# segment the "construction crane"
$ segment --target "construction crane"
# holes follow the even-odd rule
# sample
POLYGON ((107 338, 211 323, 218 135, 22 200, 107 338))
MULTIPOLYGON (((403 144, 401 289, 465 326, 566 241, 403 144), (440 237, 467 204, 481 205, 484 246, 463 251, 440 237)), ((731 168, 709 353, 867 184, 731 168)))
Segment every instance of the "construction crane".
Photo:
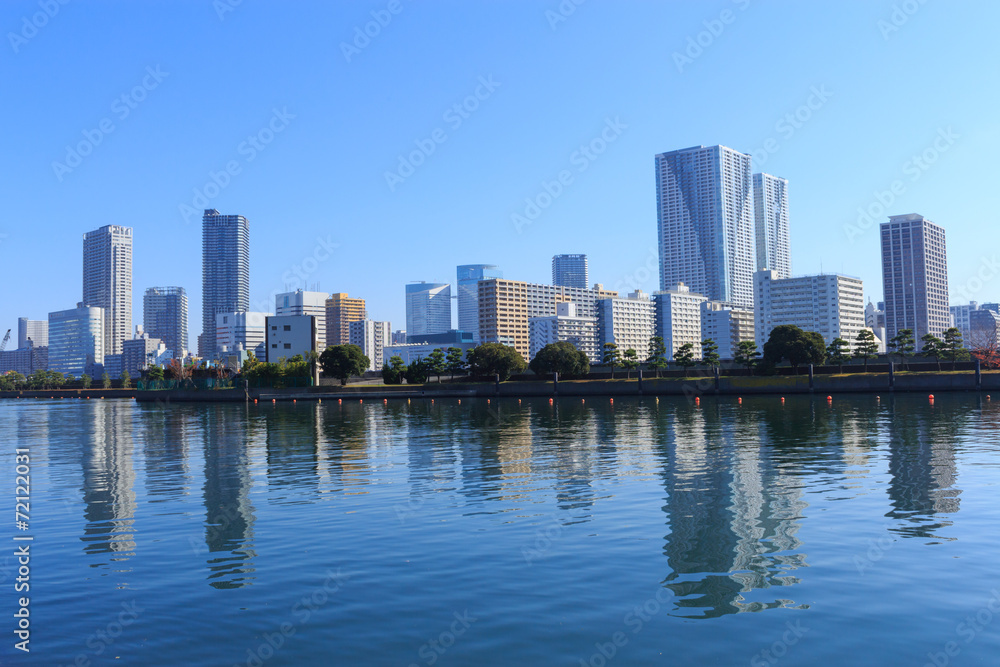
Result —
POLYGON ((0 343, 0 352, 4 351, 8 342, 10 338, 11 333, 11 329, 8 329, 3 339, 2 343, 0 343))

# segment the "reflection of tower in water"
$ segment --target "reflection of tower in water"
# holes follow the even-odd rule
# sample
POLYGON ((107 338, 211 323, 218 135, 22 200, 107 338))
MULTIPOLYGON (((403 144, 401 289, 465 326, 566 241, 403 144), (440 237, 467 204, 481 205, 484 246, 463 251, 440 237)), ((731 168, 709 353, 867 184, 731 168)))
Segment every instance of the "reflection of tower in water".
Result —
POLYGON ((203 424, 205 473, 204 500, 206 511, 206 543, 209 553, 208 563, 210 585, 216 588, 237 588, 247 585, 253 578, 252 560, 256 555, 253 549, 254 508, 250 501, 251 477, 249 467, 248 417, 239 406, 213 405, 205 408, 203 424))
POLYGON ((723 424, 714 408, 692 411, 683 408, 657 420, 664 449, 663 473, 667 495, 666 511, 671 529, 664 548, 671 570, 665 585, 673 591, 678 609, 700 610, 702 619, 795 604, 789 599, 752 600, 755 591, 797 584, 799 580, 787 572, 804 566, 804 555, 793 552, 802 545, 796 537, 800 512, 805 506, 799 485, 769 466, 763 458, 760 435, 754 423, 735 417, 723 424))
POLYGON ((888 493, 893 509, 886 515, 892 518, 904 520, 894 531, 909 537, 939 537, 935 531, 952 525, 953 521, 936 515, 957 513, 959 509, 961 491, 956 488, 957 476, 954 446, 959 422, 952 413, 936 422, 933 413, 910 411, 908 403, 894 400, 891 407, 893 418, 889 430, 889 470, 891 477, 888 493))
POLYGON ((132 405, 114 401, 103 401, 87 404, 83 427, 91 432, 84 442, 83 461, 83 496, 87 524, 84 529, 85 552, 90 554, 101 553, 115 553, 113 560, 124 560, 134 555, 135 543, 133 532, 133 523, 137 505, 134 487, 135 477, 132 456, 132 405))

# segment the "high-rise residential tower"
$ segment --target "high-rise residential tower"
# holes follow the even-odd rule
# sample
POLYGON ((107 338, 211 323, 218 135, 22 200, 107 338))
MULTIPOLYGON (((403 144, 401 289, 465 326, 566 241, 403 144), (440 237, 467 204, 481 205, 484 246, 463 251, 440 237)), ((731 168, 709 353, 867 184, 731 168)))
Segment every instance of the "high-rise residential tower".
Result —
POLYGON ((347 293, 332 293, 325 303, 326 312, 325 333, 325 346, 344 345, 350 343, 350 322, 366 320, 366 304, 364 299, 358 298, 350 298, 347 293))
POLYGON ((699 146, 660 154, 655 157, 657 198, 658 237, 661 290, 669 289, 683 281, 693 293, 748 308, 753 308, 753 275, 755 264, 753 193, 750 156, 724 146, 699 146))
POLYGON ((217 353, 216 336, 217 325, 216 316, 222 313, 247 312, 250 306, 249 287, 249 223, 243 215, 223 215, 213 208, 204 211, 203 224, 203 282, 202 333, 198 339, 198 354, 202 357, 214 358, 217 353))
POLYGON ((430 334, 445 333, 451 329, 451 293, 450 284, 444 284, 420 282, 406 285, 406 329, 408 337, 430 334))
POLYGON ((103 329, 106 319, 101 308, 80 303, 75 308, 62 311, 51 312, 48 317, 49 339, 48 369, 59 373, 68 374, 79 377, 85 373, 94 377, 101 366, 105 364, 104 342, 105 338, 103 329))
POLYGON ((755 173, 753 177, 754 199, 754 213, 756 236, 756 270, 770 269, 775 279, 791 278, 788 203, 788 180, 764 173, 755 173))
POLYGON ((946 246, 944 228, 917 214, 892 216, 880 226, 886 329, 887 340, 891 340, 901 329, 911 329, 918 349, 921 349, 921 337, 928 333, 940 337, 950 324, 946 246))
POLYGON ((552 260, 552 285, 559 286, 573 287, 581 289, 587 289, 589 284, 588 260, 586 254, 563 254, 554 256, 552 260))
POLYGON ((132 262, 133 230, 127 227, 108 225, 84 234, 83 239, 83 305, 103 308, 104 321, 103 332, 104 337, 103 348, 105 354, 121 354, 123 341, 131 337, 132 329, 132 262))
POLYGON ((188 349, 188 298, 183 287, 151 287, 145 291, 143 299, 143 329, 151 338, 160 339, 175 358, 182 358, 188 349))
POLYGON ((483 279, 502 278, 503 274, 498 266, 485 264, 475 264, 457 266, 458 329, 464 331, 472 333, 474 341, 479 342, 478 315, 478 282, 483 279))

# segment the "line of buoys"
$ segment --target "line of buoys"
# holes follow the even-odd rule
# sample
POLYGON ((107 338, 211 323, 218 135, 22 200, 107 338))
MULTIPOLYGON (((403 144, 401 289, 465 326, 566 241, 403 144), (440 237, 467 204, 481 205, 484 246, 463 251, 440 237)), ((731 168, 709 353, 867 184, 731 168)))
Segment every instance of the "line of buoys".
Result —
POLYGON ((360 399, 359 397, 359 404, 363 403, 363 399, 360 399))
POLYGON ((610 398, 610 403, 612 404, 614 403, 614 399, 612 398, 610 398))
POLYGON ((258 403, 258 399, 255 398, 254 400, 254 404, 257 404, 258 403))
POLYGON ((387 404, 387 398, 384 398, 383 400, 384 404, 387 404))
POLYGON ((297 399, 293 399, 293 404, 297 403, 297 399))

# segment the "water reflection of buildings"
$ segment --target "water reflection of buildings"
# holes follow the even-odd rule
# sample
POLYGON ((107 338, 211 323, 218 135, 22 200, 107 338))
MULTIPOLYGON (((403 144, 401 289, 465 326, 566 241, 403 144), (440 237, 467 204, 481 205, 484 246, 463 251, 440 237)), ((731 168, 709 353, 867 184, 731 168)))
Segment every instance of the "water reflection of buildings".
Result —
POLYGON ((666 408, 655 418, 661 441, 662 473, 667 494, 666 511, 671 529, 664 549, 671 571, 664 584, 675 593, 675 605, 682 610, 700 610, 700 614, 683 615, 706 618, 795 604, 789 598, 768 596, 764 600, 757 591, 796 584, 800 579, 788 573, 806 565, 796 533, 803 508, 802 488, 795 479, 770 465, 763 435, 755 419, 732 414, 720 419, 719 407, 713 403, 702 410, 691 410, 685 407, 666 408))
POLYGON ((206 511, 205 541, 209 553, 208 562, 210 585, 216 588, 240 588, 252 581, 254 551, 253 546, 254 509, 249 497, 251 487, 250 454, 253 424, 244 406, 214 404, 202 410, 203 453, 205 469, 204 500, 206 511))
POLYGON ((892 418, 888 428, 890 481, 888 495, 893 509, 886 515, 902 521, 891 530, 904 536, 925 538, 932 537, 944 539, 934 532, 952 525, 952 520, 941 516, 957 513, 959 509, 961 489, 956 488, 957 476, 955 449, 960 421, 952 410, 942 414, 934 412, 923 403, 917 406, 914 399, 892 399, 889 409, 892 418))
POLYGON ((193 435, 198 429, 197 406, 179 404, 167 407, 140 403, 136 407, 142 427, 143 456, 145 463, 145 486, 151 502, 163 501, 188 495, 191 484, 191 473, 189 468, 193 435))
POLYGON ((96 401, 86 405, 81 415, 83 432, 83 498, 85 505, 84 551, 89 554, 114 553, 113 561, 124 560, 134 555, 135 545, 133 525, 137 505, 135 489, 135 474, 132 457, 133 435, 133 405, 116 401, 96 401))

